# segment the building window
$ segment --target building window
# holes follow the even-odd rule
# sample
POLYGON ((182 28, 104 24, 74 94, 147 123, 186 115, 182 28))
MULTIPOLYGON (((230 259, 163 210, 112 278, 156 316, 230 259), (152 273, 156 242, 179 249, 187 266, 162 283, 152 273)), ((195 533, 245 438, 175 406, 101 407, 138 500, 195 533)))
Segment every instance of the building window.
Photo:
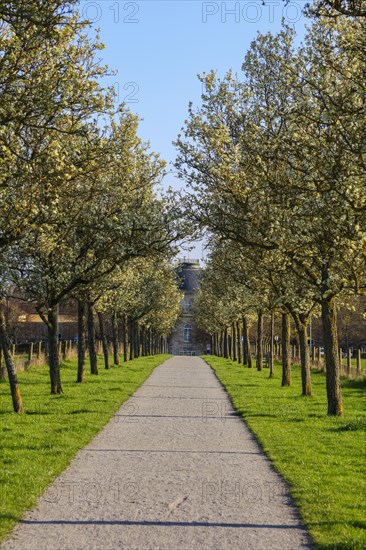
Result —
POLYGON ((191 343, 192 341, 192 325, 190 324, 186 324, 184 325, 183 334, 183 341, 186 343, 191 343))

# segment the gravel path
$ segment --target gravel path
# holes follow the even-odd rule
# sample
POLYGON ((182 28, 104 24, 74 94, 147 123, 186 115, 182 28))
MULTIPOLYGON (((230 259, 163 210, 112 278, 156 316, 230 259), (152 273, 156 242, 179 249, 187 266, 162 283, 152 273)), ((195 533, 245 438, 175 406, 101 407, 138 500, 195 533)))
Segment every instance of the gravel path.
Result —
POLYGON ((36 508, 29 512, 1 549, 12 550, 118 550, 238 549, 291 550, 311 548, 308 537, 288 496, 287 489, 240 418, 236 416, 225 392, 208 365, 199 358, 174 357, 158 367, 144 384, 91 443, 77 454, 71 465, 45 492, 36 508))

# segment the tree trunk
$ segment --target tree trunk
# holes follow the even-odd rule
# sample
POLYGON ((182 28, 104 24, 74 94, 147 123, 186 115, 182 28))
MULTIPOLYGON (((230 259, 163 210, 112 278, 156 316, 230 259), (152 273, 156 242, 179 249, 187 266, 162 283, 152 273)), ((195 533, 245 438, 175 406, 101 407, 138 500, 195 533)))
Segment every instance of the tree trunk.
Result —
POLYGON ((225 332, 226 331, 222 330, 220 336, 220 347, 221 357, 224 357, 225 353, 225 332))
POLYGON ((247 338, 248 332, 248 327, 247 320, 245 316, 243 316, 242 321, 243 343, 242 341, 243 359, 243 365, 248 365, 248 342, 247 338))
POLYGON ((237 344, 236 325, 234 321, 232 324, 232 356, 234 361, 237 361, 237 344))
POLYGON ((282 382, 282 386, 291 386, 291 347, 290 342, 291 334, 290 317, 288 313, 282 313, 282 382))
POLYGON ((158 337, 156 333, 154 333, 154 355, 157 355, 158 353, 158 337))
POLYGON ((86 302, 78 299, 78 364, 77 383, 83 383, 85 380, 85 368, 86 346, 86 321, 87 311, 86 302))
POLYGON ((153 331, 151 331, 151 347, 152 355, 153 357, 156 353, 155 345, 156 343, 155 336, 155 332, 153 331))
MULTIPOLYGON (((134 349, 135 347, 134 355, 135 359, 140 357, 140 328, 138 322, 134 322, 134 349)), ((161 350, 162 340, 160 337, 159 342, 159 353, 161 353, 161 350)))
POLYGON ((130 343, 129 358, 130 361, 134 359, 134 324, 133 320, 130 319, 128 324, 129 328, 129 339, 130 343))
POLYGON ((226 328, 225 327, 223 334, 223 355, 226 360, 229 357, 228 352, 228 332, 226 328))
POLYGON ((152 354, 152 332, 150 327, 148 330, 148 355, 151 356, 152 354))
POLYGON ((229 327, 227 330, 227 345, 228 353, 227 351, 228 358, 232 359, 232 345, 231 330, 229 327))
POLYGON ((247 319, 244 315, 243 317, 243 364, 247 364, 248 368, 252 368, 253 366, 251 353, 250 342, 249 331, 249 327, 247 319))
POLYGON ((241 336, 240 323, 236 321, 237 344, 238 359, 238 363, 241 364, 242 362, 242 340, 241 336))
POLYGON ((58 304, 48 307, 47 319, 49 354, 50 381, 51 383, 51 394, 59 394, 63 393, 61 382, 60 369, 60 363, 58 339, 59 328, 58 315, 58 304))
POLYGON ((5 362, 8 375, 9 382, 13 405, 14 412, 19 413, 23 413, 23 408, 21 396, 14 363, 13 360, 10 349, 11 345, 7 332, 6 319, 4 311, 3 306, 0 306, 0 340, 5 362))
POLYGON ((143 358, 146 355, 145 350, 145 331, 144 327, 141 327, 140 333, 141 337, 141 354, 143 358))
POLYGON ((271 314, 270 333, 270 353, 269 351, 270 357, 269 364, 270 370, 269 377, 272 378, 274 377, 274 313, 272 310, 271 314))
POLYGON ((258 311, 257 332, 257 370, 261 372, 263 365, 263 315, 262 311, 258 311))
POLYGON ((129 336, 128 325, 128 318, 126 314, 124 314, 123 317, 122 329, 123 333, 123 348, 124 362, 128 362, 128 345, 129 339, 128 334, 129 336))
POLYGON ((338 345, 336 301, 334 297, 330 297, 322 299, 322 322, 324 338, 324 346, 326 369, 326 384, 328 404, 328 415, 335 416, 341 416, 343 413, 343 407, 340 383, 338 345))
POLYGON ((98 312, 98 317, 100 333, 100 337, 102 342, 102 346, 103 352, 104 357, 105 369, 109 369, 109 355, 107 338, 105 333, 104 322, 103 314, 100 312, 98 312))
POLYGON ((98 375, 97 355, 97 351, 95 331, 94 314, 94 308, 92 303, 88 301, 87 308, 87 313, 88 335, 88 348, 89 352, 90 368, 91 374, 98 375))
POLYGON ((311 378, 310 357, 310 351, 308 343, 307 320, 307 316, 304 314, 300 314, 293 313, 292 315, 295 322, 297 331, 299 336, 300 352, 301 369, 302 383, 302 396, 312 396, 311 378))
POLYGON ((111 317, 112 337, 113 353, 113 357, 114 365, 118 366, 119 364, 119 360, 118 339, 118 324, 117 315, 115 311, 113 311, 111 317))

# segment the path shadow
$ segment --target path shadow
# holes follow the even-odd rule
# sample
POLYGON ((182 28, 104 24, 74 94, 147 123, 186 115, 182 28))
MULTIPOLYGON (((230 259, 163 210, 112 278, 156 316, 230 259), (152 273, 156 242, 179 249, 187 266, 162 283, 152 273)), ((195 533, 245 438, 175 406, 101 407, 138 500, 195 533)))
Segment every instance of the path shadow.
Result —
POLYGON ((191 450, 173 450, 151 449, 91 449, 85 448, 80 451, 87 452, 110 452, 133 453, 170 453, 193 454, 217 454, 240 455, 262 455, 262 452, 223 451, 215 451, 199 450, 195 451, 191 450))
POLYGON ((228 419, 241 420, 241 416, 237 413, 231 413, 231 414, 220 416, 216 416, 206 415, 208 416, 200 415, 168 415, 146 414, 125 415, 121 414, 115 414, 114 417, 121 417, 133 419, 134 418, 168 418, 191 419, 198 419, 205 423, 212 419, 219 419, 223 424, 228 419))
POLYGON ((22 520, 20 523, 30 525, 110 525, 133 526, 147 526, 170 527, 209 527, 232 528, 243 528, 256 529, 260 528, 267 529, 276 529, 293 530, 291 529, 303 530, 302 526, 297 524, 289 525, 263 524, 241 523, 208 522, 196 521, 189 522, 185 521, 147 521, 117 520, 22 520))
POLYGON ((192 386, 172 385, 161 385, 145 384, 144 387, 164 388, 180 388, 199 389, 219 389, 219 386, 192 386))
POLYGON ((174 396, 158 396, 150 395, 152 396, 144 395, 134 395, 134 400, 137 399, 162 399, 166 400, 171 399, 192 400, 207 401, 219 400, 220 401, 225 401, 225 397, 210 397, 206 396, 198 397, 174 396))

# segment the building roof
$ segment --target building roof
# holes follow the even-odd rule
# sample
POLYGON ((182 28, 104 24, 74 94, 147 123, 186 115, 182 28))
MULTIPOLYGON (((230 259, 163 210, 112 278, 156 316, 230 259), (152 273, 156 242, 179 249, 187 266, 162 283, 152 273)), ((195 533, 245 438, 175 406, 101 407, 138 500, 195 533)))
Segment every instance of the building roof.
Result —
MULTIPOLYGON (((38 323, 42 324, 44 322, 38 314, 29 314, 23 313, 18 316, 18 322, 21 323, 38 323)), ((77 322, 77 318, 76 316, 68 315, 64 315, 60 314, 58 319, 59 323, 75 323, 77 322)))

